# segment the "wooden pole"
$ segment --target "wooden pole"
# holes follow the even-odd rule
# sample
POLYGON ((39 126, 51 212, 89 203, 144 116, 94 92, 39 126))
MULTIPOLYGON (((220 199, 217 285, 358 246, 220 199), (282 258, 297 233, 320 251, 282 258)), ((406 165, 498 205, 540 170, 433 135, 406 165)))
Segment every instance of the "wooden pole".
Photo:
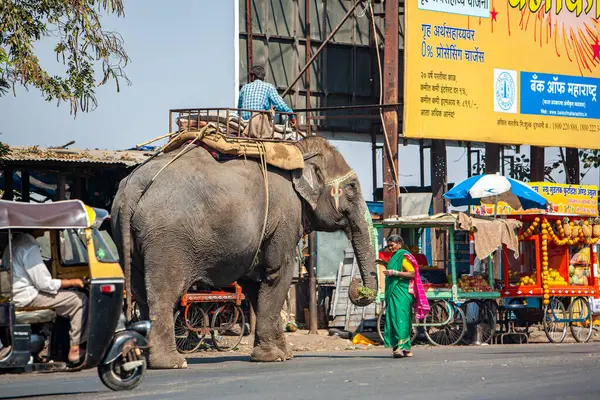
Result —
POLYGON ((62 173, 58 173, 57 180, 57 200, 66 200, 66 178, 65 174, 61 172, 62 173))
POLYGON ((26 203, 30 202, 30 177, 29 170, 25 168, 21 170, 21 201, 26 203))
POLYGON ((567 183, 575 185, 580 185, 580 165, 578 152, 578 148, 566 148, 566 174, 568 178, 567 183))
MULTIPOLYGON (((388 107, 384 112, 385 137, 388 143, 384 148, 385 160, 383 174, 383 186, 384 218, 400 214, 398 188, 396 187, 398 166, 398 120, 397 107, 388 107)), ((384 92, 383 104, 398 104, 398 71, 399 49, 399 0, 385 0, 385 38, 383 84, 384 92)), ((386 231, 386 236, 390 233, 386 231)))
POLYGON ((310 255, 309 259, 308 276, 309 304, 309 334, 318 334, 317 305, 317 298, 316 267, 316 232, 309 233, 309 251, 310 255))
POLYGON ((76 199, 83 200, 82 197, 82 178, 77 174, 72 174, 72 183, 73 185, 70 198, 72 199, 76 199))
POLYGON ((492 143, 486 143, 485 148, 485 174, 492 174, 500 172, 500 158, 499 160, 500 147, 498 144, 492 143))
POLYGON ((11 167, 5 167, 3 173, 5 188, 2 198, 4 200, 13 200, 14 196, 14 182, 13 177, 14 169, 11 167))
POLYGON ((544 170, 545 156, 544 151, 546 150, 542 147, 535 146, 531 146, 530 151, 530 180, 533 182, 544 182, 544 170))
MULTIPOLYGON (((432 140, 430 161, 431 163, 431 177, 433 214, 442 213, 446 211, 445 202, 442 195, 447 191, 447 165, 446 144, 446 140, 432 140)), ((432 265, 436 266, 440 268, 445 268, 445 249, 446 245, 445 230, 436 229, 432 231, 432 265)))

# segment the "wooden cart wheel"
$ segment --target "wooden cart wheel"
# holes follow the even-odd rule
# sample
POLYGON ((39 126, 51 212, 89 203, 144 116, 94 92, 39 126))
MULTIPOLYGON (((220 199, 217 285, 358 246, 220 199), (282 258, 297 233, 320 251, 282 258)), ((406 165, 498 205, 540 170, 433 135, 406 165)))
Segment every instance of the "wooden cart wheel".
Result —
POLYGON ((567 329, 567 313, 564 305, 557 296, 550 299, 550 304, 544 307, 543 327, 546 335, 550 342, 555 343, 562 343, 566 337, 567 329))
POLYGON ((208 326, 208 319, 204 311, 199 304, 193 303, 184 308, 183 307, 177 310, 174 316, 175 338, 176 345, 178 352, 185 354, 192 353, 198 350, 202 344, 206 334, 201 332, 200 327, 207 328, 208 326))
POLYGON ((588 300, 582 297, 576 297, 571 303, 568 309, 568 312, 570 324, 570 328, 572 335, 577 342, 584 343, 590 339, 593 331, 593 325, 591 308, 588 300))
POLYGON ((462 309, 450 302, 441 300, 434 303, 431 308, 429 313, 425 318, 425 334, 431 344, 443 346, 454 345, 458 344, 464 336, 467 328, 465 315, 462 309))
POLYGON ((232 303, 226 303, 215 311, 210 324, 213 344, 218 351, 228 351, 236 348, 243 338, 245 325, 245 317, 240 307, 232 303))
MULTIPOLYGON (((474 300, 469 300, 462 304, 460 308, 464 311, 466 323, 470 323, 482 326, 481 335, 481 343, 490 343, 496 332, 496 317, 490 306, 488 306, 487 301, 472 299, 474 300), (476 308, 474 312, 468 308, 469 304, 474 304, 476 308)), ((463 344, 465 341, 463 337, 463 344)))
MULTIPOLYGON (((378 315, 377 320, 377 331, 380 339, 383 344, 384 340, 385 322, 386 308, 387 308, 385 303, 382 303, 382 312, 378 315)), ((411 333, 411 343, 415 341, 418 335, 418 330, 415 324, 417 323, 416 316, 413 315, 413 321, 411 333)))

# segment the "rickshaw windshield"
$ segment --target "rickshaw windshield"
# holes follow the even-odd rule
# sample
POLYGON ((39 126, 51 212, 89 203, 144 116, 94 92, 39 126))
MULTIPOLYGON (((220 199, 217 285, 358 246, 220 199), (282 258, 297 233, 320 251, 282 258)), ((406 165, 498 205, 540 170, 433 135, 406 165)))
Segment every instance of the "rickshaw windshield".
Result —
MULTIPOLYGON (((85 238, 85 229, 67 229, 60 232, 60 256, 61 264, 65 266, 72 266, 85 264, 89 263, 85 238)), ((92 228, 92 237, 97 260, 106 263, 114 263, 118 262, 116 247, 107 232, 92 228)))

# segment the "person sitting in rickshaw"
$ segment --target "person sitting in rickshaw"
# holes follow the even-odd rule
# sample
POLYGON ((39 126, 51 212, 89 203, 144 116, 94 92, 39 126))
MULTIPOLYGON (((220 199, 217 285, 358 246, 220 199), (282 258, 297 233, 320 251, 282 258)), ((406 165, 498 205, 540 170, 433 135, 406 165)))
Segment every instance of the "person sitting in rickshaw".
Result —
MULTIPOLYGON (((36 239, 44 235, 44 231, 40 230, 26 231, 16 236, 12 243, 13 287, 13 301, 17 307, 36 307, 53 308, 58 316, 70 319, 70 349, 68 357, 69 361, 75 363, 80 361, 84 353, 81 347, 87 340, 87 334, 85 330, 87 303, 86 295, 78 291, 62 290, 70 287, 83 288, 83 279, 53 279, 42 258, 40 246, 36 239)), ((5 250, 3 258, 4 265, 8 265, 9 252, 5 250)))

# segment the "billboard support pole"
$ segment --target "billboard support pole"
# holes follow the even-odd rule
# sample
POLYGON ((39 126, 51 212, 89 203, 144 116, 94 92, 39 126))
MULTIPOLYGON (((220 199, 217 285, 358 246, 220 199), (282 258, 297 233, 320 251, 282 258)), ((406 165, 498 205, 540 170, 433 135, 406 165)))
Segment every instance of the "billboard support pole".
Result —
MULTIPOLYGON (((306 37, 305 48, 305 62, 307 66, 306 71, 305 81, 306 93, 306 108, 309 109, 311 108, 311 89, 310 76, 311 74, 310 67, 311 39, 310 7, 310 0, 305 0, 305 33, 306 37)), ((306 111, 306 132, 307 136, 311 136, 311 115, 310 111, 306 111)))
POLYGON ((485 174, 494 174, 500 171, 500 163, 499 157, 500 147, 498 144, 490 143, 485 143, 485 174))
POLYGON ((317 296, 316 269, 316 232, 310 232, 308 241, 309 253, 308 279, 309 299, 309 334, 318 334, 318 327, 317 296))
MULTIPOLYGON (((309 236, 309 253, 310 253, 308 274, 309 300, 309 334, 318 334, 317 284, 316 273, 316 235, 313 231, 309 236)), ((310 0, 305 0, 305 33, 306 37, 305 48, 305 61, 307 65, 305 69, 306 73, 305 79, 306 97, 306 106, 309 110, 311 106, 310 69, 311 37, 310 10, 310 0)), ((311 124, 310 111, 306 112, 306 131, 307 135, 311 135, 311 124)))
POLYGON ((566 174, 568 178, 567 183, 571 184, 576 185, 580 184, 580 170, 578 150, 577 148, 566 148, 566 174))
POLYGON ((467 142, 466 148, 467 154, 467 177, 471 177, 472 175, 473 166, 472 163, 472 149, 471 142, 467 142))
POLYGON ((247 42, 247 80, 250 84, 250 70, 253 64, 253 32, 252 23, 253 19, 252 12, 252 6, 253 0, 246 0, 246 20, 247 42))
MULTIPOLYGON (((442 196, 447 190, 447 165, 446 140, 431 140, 431 149, 430 162, 432 197, 433 214, 442 213, 446 211, 445 203, 442 196)), ((446 251, 445 247, 446 241, 444 230, 436 229, 431 233, 433 234, 432 243, 432 265, 437 266, 441 268, 445 267, 445 257, 446 251)))
POLYGON ((420 178, 420 186, 423 187, 425 186, 425 168, 424 153, 424 149, 425 147, 423 139, 420 139, 419 144, 419 148, 420 168, 420 174, 419 172, 420 178))
MULTIPOLYGON (((385 161, 383 173, 383 188, 384 218, 401 214, 401 209, 399 191, 396 185, 399 177, 395 176, 398 170, 398 116, 397 107, 391 107, 383 110, 385 135, 389 145, 385 147, 385 161)), ((399 50, 399 0, 386 0, 385 5, 385 34, 383 87, 384 103, 398 103, 398 72, 399 50)), ((385 232, 386 236, 390 233, 385 232)))
POLYGON ((544 148, 536 146, 531 146, 530 151, 530 181, 535 182, 544 182, 544 165, 545 161, 544 148))

